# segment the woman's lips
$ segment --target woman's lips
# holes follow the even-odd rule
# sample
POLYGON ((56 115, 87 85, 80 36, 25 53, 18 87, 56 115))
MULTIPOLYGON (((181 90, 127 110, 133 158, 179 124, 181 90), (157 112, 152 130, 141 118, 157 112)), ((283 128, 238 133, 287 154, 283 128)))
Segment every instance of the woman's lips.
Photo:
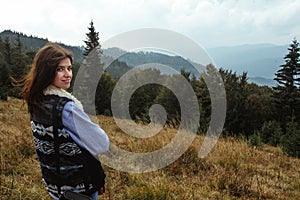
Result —
POLYGON ((62 82, 66 83, 70 83, 72 81, 70 80, 62 80, 62 82))

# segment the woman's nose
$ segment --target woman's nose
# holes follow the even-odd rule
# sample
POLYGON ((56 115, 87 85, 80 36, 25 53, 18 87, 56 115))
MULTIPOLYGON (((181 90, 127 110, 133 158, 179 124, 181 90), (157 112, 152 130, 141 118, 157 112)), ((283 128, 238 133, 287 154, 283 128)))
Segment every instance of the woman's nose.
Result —
POLYGON ((68 77, 71 76, 72 76, 72 71, 71 71, 67 69, 65 69, 64 72, 64 76, 68 77))

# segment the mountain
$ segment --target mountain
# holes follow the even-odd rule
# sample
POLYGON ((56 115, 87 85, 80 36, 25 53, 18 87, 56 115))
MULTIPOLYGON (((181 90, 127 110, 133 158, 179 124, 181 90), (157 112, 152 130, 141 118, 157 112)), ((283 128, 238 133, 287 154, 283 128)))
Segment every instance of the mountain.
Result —
POLYGON ((144 67, 148 66, 158 68, 160 69, 161 73, 165 74, 169 74, 180 73, 180 72, 182 68, 186 71, 190 72, 198 77, 199 77, 199 72, 194 68, 193 64, 182 57, 180 56, 172 56, 156 52, 141 51, 137 52, 127 52, 118 48, 110 48, 104 50, 104 55, 116 58, 121 62, 123 62, 132 67, 144 67), (163 65, 170 67, 176 71, 174 71, 163 67, 163 65))
MULTIPOLYGON (((20 35, 20 39, 23 46, 22 47, 23 50, 26 51, 37 51, 47 43, 50 42, 48 39, 40 38, 32 35, 28 36, 27 35, 22 33, 9 30, 4 30, 4 31, 0 33, 0 36, 3 42, 7 37, 11 43, 14 43, 18 36, 19 35, 20 35)), ((83 58, 82 52, 81 48, 76 46, 72 46, 66 45, 62 43, 56 43, 67 49, 73 52, 75 61, 80 62, 82 62, 83 58)))
MULTIPOLYGON (((273 86, 275 83, 273 79, 275 73, 279 68, 280 65, 284 63, 284 57, 288 52, 288 45, 258 44, 218 47, 206 49, 208 53, 215 63, 217 68, 227 69, 240 74, 247 72, 250 82, 253 82, 259 85, 264 85, 273 86)), ((118 58, 118 62, 114 62, 107 71, 111 71, 114 77, 119 77, 127 71, 131 69, 131 67, 140 66, 149 63, 156 63, 169 66, 179 72, 180 72, 181 68, 194 74, 198 77, 199 75, 198 71, 193 67, 192 62, 187 60, 180 56, 172 56, 156 52, 127 52, 121 49, 114 47, 115 48, 104 49, 103 51, 105 56, 114 58, 118 58)), ((0 37, 4 40, 8 37, 11 42, 14 42, 19 34, 24 50, 31 50, 36 51, 48 42, 48 39, 41 38, 34 36, 28 36, 22 33, 15 32, 8 30, 6 30, 0 33, 0 37)), ((76 61, 80 63, 84 60, 82 53, 84 47, 74 46, 70 46, 60 43, 59 44, 73 52, 76 61)), ((168 71, 162 71, 162 73, 171 73, 168 71)))
POLYGON ((267 86, 271 87, 276 85, 276 81, 270 78, 256 77, 248 77, 248 82, 254 83, 261 86, 267 86))
MULTIPOLYGON (((208 53, 217 65, 217 68, 222 68, 230 70, 238 74, 242 74, 243 72, 247 72, 249 81, 260 85, 275 86, 275 81, 273 80, 275 72, 279 69, 279 67, 284 61, 283 57, 286 56, 288 45, 283 45, 281 46, 269 44, 256 44, 254 45, 246 45, 212 48, 207 50, 208 53)), ((149 63, 157 63, 170 66, 180 72, 181 68, 182 68, 193 73, 198 77, 199 73, 193 67, 194 63, 179 56, 171 56, 154 52, 127 52, 118 48, 112 48, 104 50, 104 55, 114 57, 130 66, 137 66, 149 63)))
POLYGON ((235 46, 221 47, 211 48, 207 50, 210 55, 216 63, 217 67, 221 67, 225 69, 230 69, 240 74, 247 72, 249 77, 259 77, 267 79, 272 80, 276 71, 278 70, 280 65, 284 63, 284 57, 287 53, 288 45, 259 44, 255 44, 251 45, 245 45, 235 46))

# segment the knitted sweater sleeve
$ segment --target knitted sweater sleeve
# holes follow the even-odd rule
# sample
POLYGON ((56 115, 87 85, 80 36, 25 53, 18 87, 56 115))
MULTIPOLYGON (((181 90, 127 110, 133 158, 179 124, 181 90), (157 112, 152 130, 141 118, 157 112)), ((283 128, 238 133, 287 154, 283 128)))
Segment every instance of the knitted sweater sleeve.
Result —
POLYGON ((85 112, 80 109, 70 100, 64 107, 62 115, 62 122, 66 130, 77 144, 89 151, 95 158, 99 154, 104 153, 108 151, 110 143, 107 135, 103 129, 97 124, 93 123, 85 112))

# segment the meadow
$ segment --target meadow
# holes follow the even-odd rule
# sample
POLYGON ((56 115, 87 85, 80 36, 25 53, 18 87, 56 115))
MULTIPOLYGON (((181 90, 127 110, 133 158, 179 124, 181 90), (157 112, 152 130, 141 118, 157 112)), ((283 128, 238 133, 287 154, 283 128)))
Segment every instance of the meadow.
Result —
MULTIPOLYGON (((300 199, 300 159, 289 157, 278 147, 265 145, 261 147, 249 146, 246 140, 228 137, 219 139, 216 145, 207 157, 200 159, 197 154, 205 135, 197 135, 196 139, 185 153, 177 160, 168 166, 153 172, 133 174, 119 171, 104 165, 107 176, 106 182, 106 193, 98 198, 108 200, 169 200, 178 199, 182 200, 219 199, 295 199, 300 199)), ((8 101, 0 101, 0 184, 0 198, 5 200, 32 199, 51 200, 42 183, 40 169, 34 147, 26 105, 20 100, 9 97, 8 101)), ((137 139, 126 135, 115 123, 113 117, 97 116, 99 124, 108 134, 111 142, 120 148, 135 152, 146 152, 161 148, 170 142, 177 132, 177 129, 165 128, 156 136, 145 139, 137 139)))

